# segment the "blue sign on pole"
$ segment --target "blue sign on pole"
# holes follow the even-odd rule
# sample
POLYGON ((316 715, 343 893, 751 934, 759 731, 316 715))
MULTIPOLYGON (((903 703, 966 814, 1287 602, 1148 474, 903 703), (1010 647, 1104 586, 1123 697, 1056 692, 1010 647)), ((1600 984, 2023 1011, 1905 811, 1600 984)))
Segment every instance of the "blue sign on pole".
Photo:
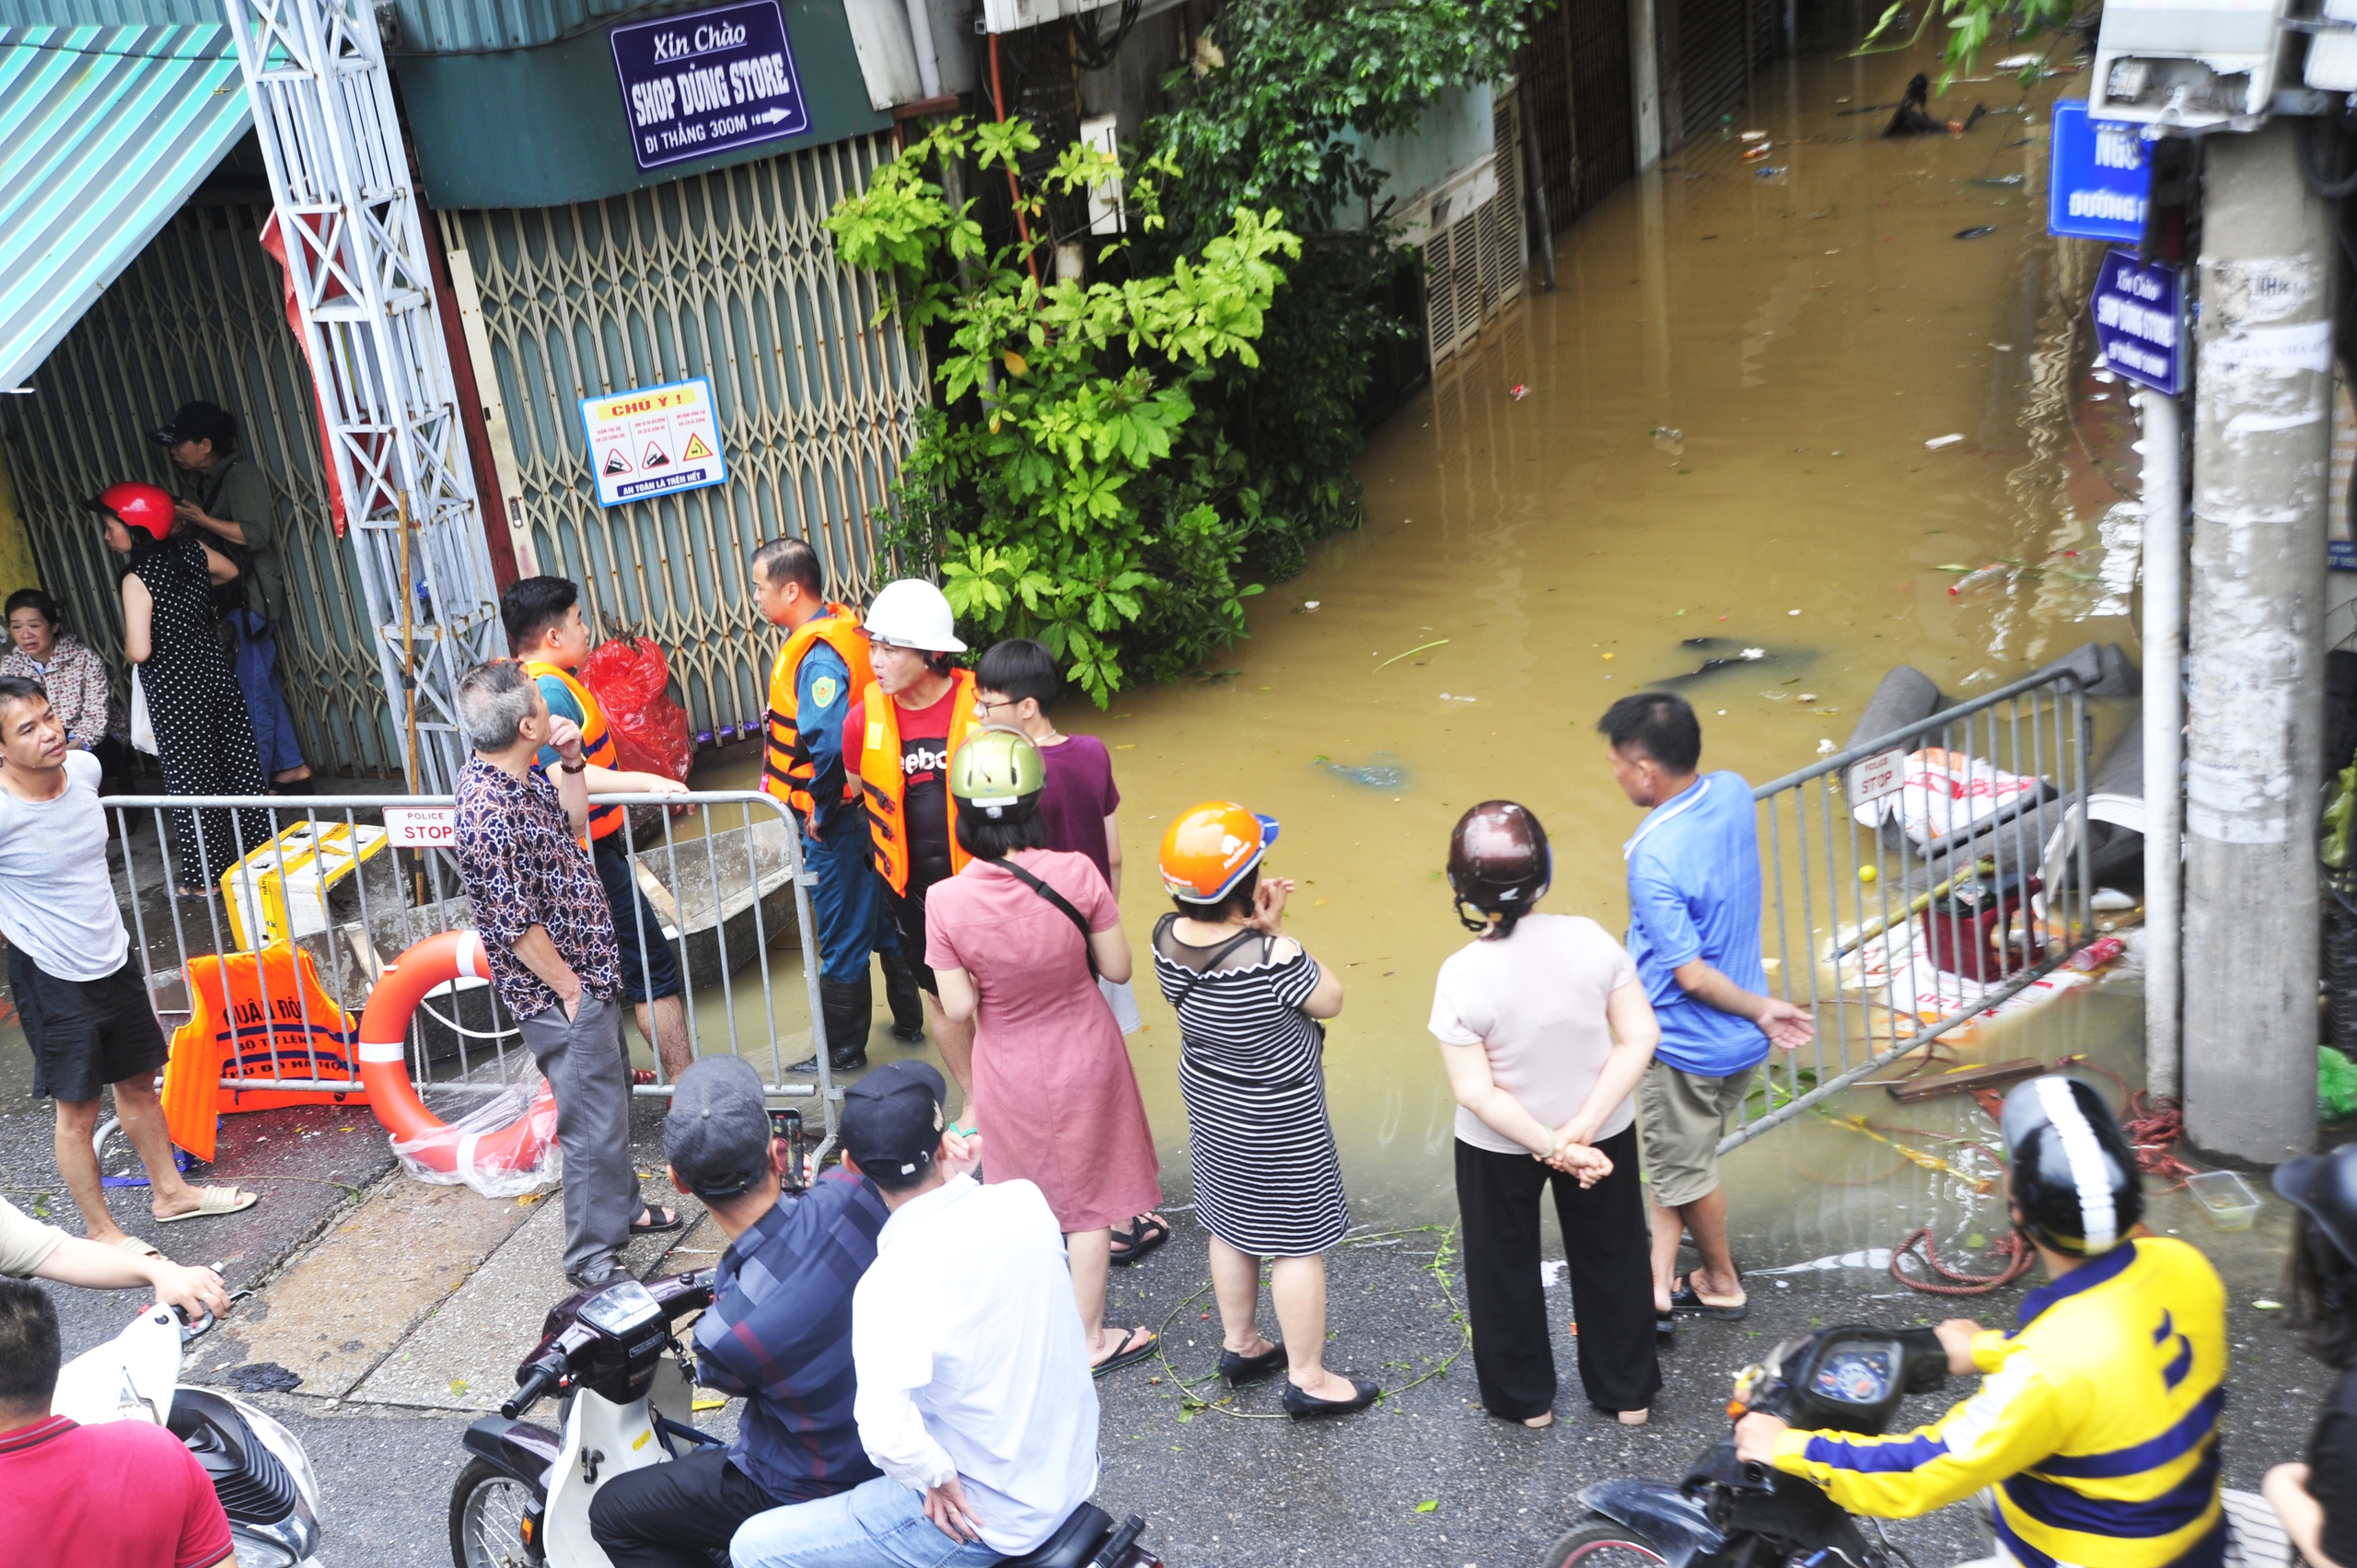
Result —
POLYGON ((2184 323, 2180 271, 2173 262, 2142 262, 2131 251, 2113 250, 2106 256, 2091 299, 2098 348, 2104 362, 2120 376, 2173 398, 2184 391, 2184 323))
POLYGON ((2151 187, 2151 150, 2133 123, 2089 120, 2085 100, 2056 100, 2052 109, 2049 231, 2061 236, 2131 242, 2142 240, 2151 187))
POLYGON ((742 3, 612 28, 610 37, 637 168, 643 171, 805 134, 812 122, 800 87, 778 0, 746 0, 742 3))

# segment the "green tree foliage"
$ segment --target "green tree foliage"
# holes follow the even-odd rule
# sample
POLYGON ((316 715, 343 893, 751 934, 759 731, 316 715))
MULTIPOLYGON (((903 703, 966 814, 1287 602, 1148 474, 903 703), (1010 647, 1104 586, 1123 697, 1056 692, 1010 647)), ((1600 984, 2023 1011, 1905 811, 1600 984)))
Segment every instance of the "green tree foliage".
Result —
POLYGON ((1160 267, 1202 252, 1241 204, 1278 208, 1304 238, 1308 262, 1291 270, 1271 308, 1258 366, 1225 361, 1192 390, 1202 412, 1196 431, 1219 433, 1233 448, 1204 453, 1206 460, 1230 471, 1251 555, 1281 575, 1299 567, 1310 541, 1358 520, 1358 494, 1350 466, 1363 446, 1358 410, 1380 358, 1420 335, 1390 305, 1403 273, 1419 263, 1398 241, 1389 214, 1371 209, 1386 176, 1367 151, 1374 139, 1413 130, 1443 92, 1502 76, 1527 33, 1528 0, 1238 0, 1223 10, 1195 69, 1167 78, 1168 111, 1146 123, 1141 138, 1155 158, 1186 173, 1162 203, 1166 226, 1140 238, 1141 261, 1160 267))
MULTIPOLYGON (((1167 679, 1244 630, 1243 598, 1260 590, 1236 582, 1248 533, 1221 513, 1236 484, 1216 436, 1177 453, 1173 443, 1197 412, 1192 389, 1224 362, 1254 366, 1283 261, 1299 257, 1302 247, 1273 209, 1236 206, 1222 232, 1157 273, 1133 268, 1117 281, 1040 283, 1016 247, 990 250, 967 202, 954 206, 935 177, 946 164, 1012 170, 1041 142, 1025 121, 970 126, 961 117, 913 142, 826 220, 845 263, 891 273, 899 308, 913 331, 939 325, 949 343, 936 368, 947 409, 929 411, 902 473, 900 533, 930 543, 954 611, 986 642, 1016 635, 1039 637, 1099 705, 1133 673, 1167 679)), ((1039 187, 1061 196, 1125 177, 1120 161, 1078 144, 1064 150, 1039 187)), ((1157 157, 1124 180, 1128 205, 1144 230, 1159 227, 1162 192, 1179 171, 1157 157)))
MULTIPOLYGON (((1856 52, 1868 53, 1906 47, 1913 40, 1899 38, 1901 25, 1910 7, 1921 6, 1921 17, 1912 38, 1919 39, 1934 17, 1945 17, 1948 32, 1939 88, 1943 92, 1958 75, 1971 73, 1980 52, 1993 41, 2001 26, 2009 27, 2012 39, 2026 41, 2062 29, 2083 11, 2083 0, 1891 0, 1856 52)), ((2043 58, 2023 74, 2026 82, 2043 64, 2043 58)))

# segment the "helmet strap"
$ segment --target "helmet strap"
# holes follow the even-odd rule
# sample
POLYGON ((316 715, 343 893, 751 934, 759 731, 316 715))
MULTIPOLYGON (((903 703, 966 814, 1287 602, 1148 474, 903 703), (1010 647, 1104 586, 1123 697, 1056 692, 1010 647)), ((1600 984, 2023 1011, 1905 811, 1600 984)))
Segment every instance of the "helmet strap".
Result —
POLYGON ((1457 896, 1452 900, 1454 912, 1465 928, 1479 935, 1488 935, 1500 917, 1496 912, 1481 911, 1461 896, 1457 896))

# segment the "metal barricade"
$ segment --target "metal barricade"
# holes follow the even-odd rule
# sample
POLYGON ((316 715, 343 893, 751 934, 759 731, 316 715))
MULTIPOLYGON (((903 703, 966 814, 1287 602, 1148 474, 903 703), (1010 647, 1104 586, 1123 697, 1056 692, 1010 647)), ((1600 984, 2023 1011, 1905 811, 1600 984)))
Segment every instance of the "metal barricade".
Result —
MULTIPOLYGON (((168 1032, 220 1006, 230 1044, 219 1086, 243 1093, 352 1093, 360 1089, 356 1026, 383 967, 434 934, 474 925, 455 860, 451 796, 324 795, 310 797, 111 796, 106 799, 123 854, 119 889, 154 1006, 168 1032), (176 894, 177 872, 195 876, 199 844, 237 846, 216 857, 204 900, 176 894), (232 964, 207 962, 250 957, 234 970, 242 993, 227 997, 232 964)), ((597 796, 592 804, 623 806, 630 818, 619 835, 641 898, 616 911, 617 941, 636 947, 644 975, 653 948, 668 947, 678 966, 690 1055, 730 1053, 753 1059, 772 1097, 819 1099, 830 1140, 839 1118, 820 1005, 811 888, 796 823, 783 804, 763 793, 730 791, 667 796, 597 796), (772 952, 790 924, 796 930, 815 1081, 790 1076, 784 1042, 804 1031, 772 952)), ((497 1094, 517 1079, 518 1030, 487 979, 462 977, 430 990, 409 1021, 405 1064, 425 1097, 497 1094)), ((643 1006, 638 1013, 654 1072, 633 1093, 668 1097, 671 1080, 643 1006)))
POLYGON ((1857 746, 1757 788, 1764 891, 1763 940, 1771 992, 1814 1015, 1816 1041, 1791 1053, 1774 1048, 1720 1147, 1722 1154, 1827 1100, 1889 1063, 1972 1021, 1997 1016, 2032 986, 2054 987, 2054 970, 2092 937, 2090 853, 2085 828, 2092 726, 2077 675, 2065 671, 2034 676, 1857 746))

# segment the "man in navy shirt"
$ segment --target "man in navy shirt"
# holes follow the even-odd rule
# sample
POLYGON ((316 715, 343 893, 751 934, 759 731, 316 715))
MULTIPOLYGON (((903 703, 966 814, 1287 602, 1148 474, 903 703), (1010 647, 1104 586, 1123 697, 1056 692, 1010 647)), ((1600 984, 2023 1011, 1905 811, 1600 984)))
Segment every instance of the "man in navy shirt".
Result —
POLYGON ((779 1163, 786 1153, 772 1134, 760 1074, 741 1057, 699 1059, 679 1078, 664 1129, 669 1175, 677 1187, 700 1198, 730 1241, 716 1270, 714 1303, 692 1330, 702 1385, 746 1399, 736 1438, 725 1453, 708 1447, 615 1477, 596 1493, 589 1515, 593 1537, 617 1568, 708 1568, 744 1520, 770 1509, 842 1493, 880 1474, 862 1448, 853 1417, 853 1289, 876 1258, 877 1237, 889 1213, 872 1183, 845 1170, 830 1171, 798 1197, 782 1195, 779 1163))
POLYGON ((1641 1142, 1652 1200, 1655 1313, 1666 1321, 1676 1309, 1731 1319, 1747 1313, 1747 1300, 1726 1243, 1726 1201, 1720 1184, 1716 1145, 1771 1043, 1790 1051, 1814 1039, 1809 1012, 1768 994, 1760 948, 1761 880, 1754 804, 1749 784, 1733 771, 1697 775, 1702 740, 1693 709, 1672 692, 1645 692, 1620 699, 1599 722, 1616 781, 1632 804, 1651 809, 1624 849, 1631 912, 1626 945, 1659 1021, 1662 1038, 1639 1088, 1641 1142), (1691 1234, 1702 1265, 1682 1282, 1674 1277, 1681 1231, 1691 1234))

